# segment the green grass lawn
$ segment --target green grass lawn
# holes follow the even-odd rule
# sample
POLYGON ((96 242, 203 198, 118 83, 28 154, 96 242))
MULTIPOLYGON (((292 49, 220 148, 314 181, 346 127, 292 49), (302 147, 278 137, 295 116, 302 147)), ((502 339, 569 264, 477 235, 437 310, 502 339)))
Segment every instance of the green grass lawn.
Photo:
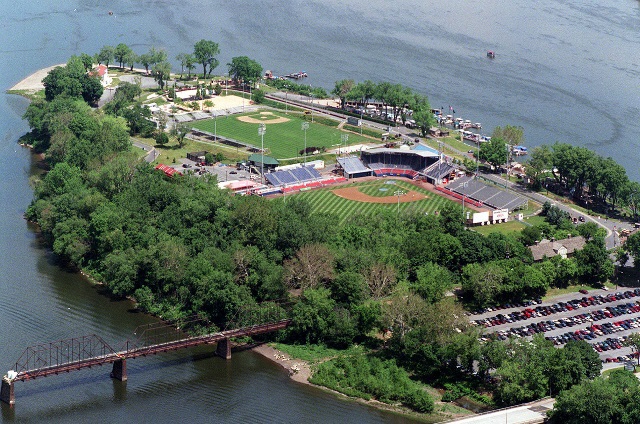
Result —
MULTIPOLYGON (((268 154, 276 158, 289 158, 298 157, 300 152, 304 147, 305 133, 302 129, 303 120, 300 116, 272 111, 273 115, 265 115, 258 112, 231 116, 217 119, 217 124, 214 119, 195 122, 191 126, 212 133, 217 127, 217 134, 257 146, 261 146, 261 138, 258 133, 259 124, 255 123, 246 123, 237 119, 241 116, 248 116, 258 119, 266 123, 266 132, 264 136, 264 145, 267 150, 268 154), (288 122, 268 124, 270 121, 282 117, 287 118, 288 122)), ((307 147, 323 147, 330 149, 334 146, 340 145, 342 134, 348 134, 348 144, 369 143, 379 141, 353 133, 349 133, 315 122, 309 122, 309 127, 306 133, 307 147)))
MULTIPOLYGON (((349 217, 355 214, 361 214, 367 216, 372 216, 384 210, 395 211, 399 208, 396 203, 389 204, 367 203, 344 199, 335 195, 332 191, 348 186, 337 186, 316 190, 312 190, 294 194, 307 200, 315 212, 330 213, 338 215, 341 222, 345 222, 349 217)), ((352 184, 347 187, 357 187, 366 194, 379 196, 386 195, 393 196, 393 192, 399 189, 406 191, 411 190, 428 195, 427 199, 399 204, 400 213, 412 212, 417 213, 433 213, 440 210, 451 201, 445 198, 422 189, 402 180, 383 179, 379 180, 352 184), (388 188, 388 191, 380 191, 380 188, 388 188), (389 184, 392 180, 396 184, 389 184)))
POLYGON ((473 230, 481 234, 486 235, 495 232, 499 232, 504 234, 508 234, 519 233, 524 227, 525 229, 525 225, 519 221, 513 220, 505 223, 489 225, 473 227, 473 230))

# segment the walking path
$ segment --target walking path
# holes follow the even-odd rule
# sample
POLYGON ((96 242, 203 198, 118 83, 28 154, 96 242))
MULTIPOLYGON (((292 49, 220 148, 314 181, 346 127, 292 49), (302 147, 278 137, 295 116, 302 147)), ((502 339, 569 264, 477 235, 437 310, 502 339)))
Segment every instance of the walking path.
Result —
POLYGON ((447 423, 464 424, 494 424, 498 423, 515 424, 526 424, 543 423, 546 417, 546 412, 552 408, 555 402, 555 398, 547 398, 542 400, 519 406, 508 408, 451 421, 447 423))

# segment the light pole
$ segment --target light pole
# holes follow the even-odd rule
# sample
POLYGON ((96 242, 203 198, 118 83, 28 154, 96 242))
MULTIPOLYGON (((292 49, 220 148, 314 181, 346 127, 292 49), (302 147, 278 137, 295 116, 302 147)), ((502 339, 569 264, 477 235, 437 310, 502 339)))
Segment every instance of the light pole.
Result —
MULTIPOLYGON (((509 176, 509 161, 510 151, 510 147, 508 143, 505 144, 507 156, 506 163, 506 177, 507 181, 510 181, 509 176)), ((508 184, 506 181, 505 183, 505 188, 509 187, 508 186, 508 184)))
POLYGON ((462 199, 462 215, 463 223, 464 223, 465 205, 465 199, 466 195, 465 194, 465 190, 468 185, 468 181, 462 184, 463 188, 462 199))
POLYGON ((261 137, 261 181, 264 185, 264 135, 266 131, 266 125, 262 122, 259 126, 258 133, 261 137))
POLYGON ((443 155, 443 142, 439 141, 438 140, 439 150, 439 160, 438 165, 439 163, 438 170, 438 177, 436 181, 436 183, 440 182, 441 184, 441 167, 443 155))
POLYGON ((341 144, 344 143, 345 147, 345 153, 346 151, 346 147, 348 140, 348 134, 342 134, 341 137, 341 144))
POLYGON ((400 196, 405 195, 406 193, 405 191, 401 190, 396 190, 393 194, 397 196, 397 216, 399 216, 399 202, 400 196))
POLYGON ((309 127, 309 123, 305 121, 305 122, 302 123, 302 129, 304 132, 304 166, 306 166, 307 146, 307 131, 309 127))
POLYGON ((217 141, 217 112, 215 112, 214 117, 214 141, 217 141))
POLYGON ((478 178, 479 170, 479 149, 480 143, 479 138, 476 142, 477 146, 476 159, 476 174, 475 176, 476 180, 478 178))

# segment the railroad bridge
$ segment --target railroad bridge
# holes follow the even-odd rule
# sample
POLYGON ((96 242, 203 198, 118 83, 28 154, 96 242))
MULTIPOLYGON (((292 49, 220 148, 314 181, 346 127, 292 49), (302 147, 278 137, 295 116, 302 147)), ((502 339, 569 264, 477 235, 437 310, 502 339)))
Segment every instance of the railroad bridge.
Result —
POLYGON ((290 304, 283 304, 268 302, 256 306, 240 308, 234 317, 222 331, 212 331, 212 326, 198 317, 191 317, 174 324, 170 324, 162 322, 138 327, 134 332, 135 338, 125 341, 119 349, 115 349, 99 336, 94 334, 30 346, 26 348, 15 364, 15 368, 6 373, 1 382, 0 400, 11 405, 15 404, 14 382, 19 381, 28 381, 34 379, 106 364, 112 364, 111 377, 121 381, 127 381, 126 360, 154 354, 208 344, 217 344, 216 353, 227 360, 231 358, 231 338, 259 335, 285 329, 291 322, 289 315, 290 304))

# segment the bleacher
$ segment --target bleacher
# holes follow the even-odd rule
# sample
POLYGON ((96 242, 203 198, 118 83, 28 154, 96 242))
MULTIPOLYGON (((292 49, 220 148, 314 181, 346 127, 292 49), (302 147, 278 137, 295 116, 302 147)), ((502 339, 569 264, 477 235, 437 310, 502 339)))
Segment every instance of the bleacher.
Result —
POLYGON ((195 120, 197 120, 208 119, 212 117, 212 115, 201 111, 194 111, 196 112, 192 112, 191 114, 195 120))
POLYGON ((364 164, 361 159, 355 156, 349 156, 342 158, 338 158, 338 162, 342 167, 345 174, 349 176, 357 176, 361 174, 371 175, 371 169, 364 164))
POLYGON ((414 178, 418 176, 419 172, 413 169, 408 165, 393 165, 377 163, 369 164, 369 166, 373 171, 375 176, 381 177, 382 176, 400 176, 410 178, 414 178))
POLYGON ((423 172, 428 178, 436 181, 441 180, 448 177, 452 172, 457 169, 453 166, 445 162, 439 163, 441 162, 435 162, 435 163, 426 168, 423 172))
POLYGON ((447 189, 462 195, 476 200, 496 209, 506 209, 513 210, 526 205, 527 199, 512 193, 484 183, 471 177, 462 177, 447 185, 447 189))
POLYGON ((174 114, 174 119, 178 122, 180 123, 193 121, 193 117, 188 113, 183 113, 185 114, 175 115, 174 114))
POLYGON ((272 185, 278 187, 283 186, 304 184, 315 181, 321 180, 323 178, 315 168, 309 166, 307 167, 302 167, 289 170, 276 171, 274 172, 265 174, 265 176, 272 185))

